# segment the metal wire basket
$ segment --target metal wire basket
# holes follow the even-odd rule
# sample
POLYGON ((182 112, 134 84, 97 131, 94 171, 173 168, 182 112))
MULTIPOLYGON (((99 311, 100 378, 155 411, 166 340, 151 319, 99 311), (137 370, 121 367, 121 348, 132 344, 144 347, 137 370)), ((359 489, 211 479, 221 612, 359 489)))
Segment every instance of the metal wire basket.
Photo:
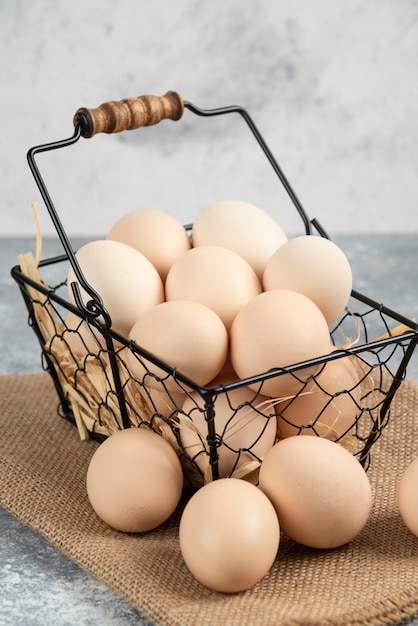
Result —
POLYGON ((101 132, 113 133, 156 124, 164 119, 180 120, 185 109, 196 115, 206 117, 236 114, 243 118, 293 203, 307 235, 328 236, 316 219, 310 219, 250 116, 244 108, 235 106, 206 110, 184 101, 177 92, 168 92, 164 97, 148 96, 106 103, 95 109, 78 109, 74 119, 74 133, 67 139, 35 147, 28 152, 28 162, 63 247, 64 255, 44 260, 29 268, 21 263, 10 270, 20 289, 29 313, 29 321, 40 342, 44 367, 52 377, 58 394, 60 413, 77 425, 81 438, 93 437, 103 439, 118 429, 141 426, 150 427, 171 442, 178 453, 187 481, 193 489, 208 481, 224 476, 237 476, 256 482, 263 454, 259 445, 265 434, 274 425, 273 441, 281 436, 280 424, 294 435, 309 434, 333 439, 350 450, 365 468, 369 466, 371 449, 388 422, 392 398, 406 374, 407 365, 418 341, 418 324, 353 289, 348 307, 329 331, 335 351, 318 358, 267 371, 243 380, 235 380, 204 387, 115 331, 100 296, 84 278, 73 250, 34 158, 39 153, 63 148, 101 132), (321 376, 328 362, 350 359, 358 374, 358 383, 351 387, 329 392, 321 386, 321 376), (305 422, 291 423, 291 409, 299 399, 312 393, 312 385, 323 394, 322 408, 315 417, 305 422), (297 392, 288 397, 274 400, 263 395, 263 387, 268 379, 290 374, 299 383, 297 392), (325 411, 343 396, 355 407, 353 419, 341 429, 336 429, 323 419, 325 411), (78 285, 74 284, 75 305, 69 301, 65 282, 69 266, 73 269, 79 283, 92 299, 87 303, 83 302, 78 285), (137 377, 127 365, 126 350, 142 364, 144 375, 137 377), (234 435, 255 422, 259 424, 257 432, 245 441, 234 435), (227 416, 221 423, 216 410, 221 402, 228 407, 227 416), (301 374, 308 366, 314 372, 306 381, 301 374), (248 389, 254 390, 243 397, 238 390, 248 389), (68 314, 73 313, 73 323, 68 325, 68 314), (187 444, 185 434, 192 438, 192 444, 187 444), (189 400, 187 412, 184 402, 185 397, 189 400), (160 369, 157 377, 154 366, 160 369))

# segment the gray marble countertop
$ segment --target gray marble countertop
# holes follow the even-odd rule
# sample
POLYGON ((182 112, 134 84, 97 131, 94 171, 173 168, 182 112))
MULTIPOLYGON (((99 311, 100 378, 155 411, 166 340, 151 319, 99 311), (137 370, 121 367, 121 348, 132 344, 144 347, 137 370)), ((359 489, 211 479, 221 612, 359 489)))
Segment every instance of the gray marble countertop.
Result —
MULTIPOLYGON (((46 626, 50 624, 102 626, 135 624, 145 626, 149 624, 139 613, 118 596, 82 570, 35 532, 25 526, 0 507, 0 625, 22 625, 46 626)), ((353 268, 355 289, 409 318, 418 318, 418 234, 402 235, 346 235, 332 237, 345 252, 353 268)), ((17 263, 17 255, 34 249, 33 239, 8 238, 0 240, 0 341, 1 351, 0 374, 32 372, 41 370, 40 354, 36 337, 27 324, 27 315, 19 290, 10 275, 10 268, 17 263)), ((56 239, 46 239, 43 243, 43 257, 48 258, 62 252, 61 244, 56 239)), ((418 354, 414 353, 407 371, 408 378, 418 381, 418 354)), ((83 240, 74 240, 73 247, 78 247, 83 240)), ((418 618, 411 623, 418 626, 418 618)))

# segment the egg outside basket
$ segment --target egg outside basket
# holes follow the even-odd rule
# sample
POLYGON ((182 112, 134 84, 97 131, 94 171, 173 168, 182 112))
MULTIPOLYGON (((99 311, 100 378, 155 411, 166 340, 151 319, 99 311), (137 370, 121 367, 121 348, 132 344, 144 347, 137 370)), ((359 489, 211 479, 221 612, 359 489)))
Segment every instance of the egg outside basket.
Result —
POLYGON ((313 434, 332 438, 351 451, 367 470, 370 462, 371 449, 388 422, 392 398, 406 374, 407 365, 418 341, 418 327, 416 323, 356 291, 352 292, 347 308, 330 330, 332 342, 336 349, 323 357, 264 372, 247 379, 210 387, 203 387, 115 331, 100 296, 85 279, 35 160, 37 154, 73 145, 82 137, 88 138, 98 133, 113 133, 156 124, 165 119, 180 120, 185 109, 199 116, 239 115, 245 121, 290 198, 302 222, 305 235, 328 236, 317 221, 309 218, 249 114, 242 107, 236 106, 205 110, 185 101, 174 91, 160 97, 147 95, 137 98, 105 103, 96 109, 79 109, 74 118, 74 133, 68 139, 35 147, 28 152, 28 162, 65 252, 59 257, 34 261, 30 255, 23 255, 11 272, 20 289, 29 313, 29 322, 40 341, 44 368, 50 373, 58 393, 60 413, 76 424, 81 438, 104 439, 117 429, 142 426, 151 428, 170 441, 178 453, 187 479, 192 489, 220 476, 219 450, 222 445, 234 456, 227 474, 256 482, 261 461, 256 445, 270 421, 283 416, 283 409, 301 395, 310 393, 310 385, 316 382, 321 387, 321 373, 329 361, 349 357, 358 372, 358 384, 334 393, 324 391, 327 407, 343 394, 356 405, 355 418, 342 432, 335 433, 332 427, 324 432, 320 413, 317 419, 295 429, 295 435, 308 430, 313 434), (295 395, 276 402, 262 397, 265 380, 289 374, 301 383, 295 395), (255 416, 262 416, 262 425, 254 441, 248 441, 245 446, 237 445, 232 434, 255 416), (190 412, 186 414, 177 404, 179 395, 189 396, 194 391, 200 399, 193 409, 204 415, 205 429, 197 428, 190 412), (92 299, 84 303, 78 285, 73 283, 74 305, 67 300, 66 275, 71 264, 79 283, 92 299), (230 419, 220 431, 216 417, 216 399, 222 395, 230 405, 230 419), (125 356, 129 350, 144 367, 144 376, 139 379, 129 370, 125 356), (234 399, 234 391, 250 384, 256 389, 248 400, 238 405, 234 399), (182 430, 193 434, 196 445, 184 448, 182 430), (314 366, 315 374, 303 383, 304 368, 314 366), (73 313, 78 323, 69 327, 66 322, 69 313, 73 313), (160 368, 160 376, 155 375, 154 366, 160 368))

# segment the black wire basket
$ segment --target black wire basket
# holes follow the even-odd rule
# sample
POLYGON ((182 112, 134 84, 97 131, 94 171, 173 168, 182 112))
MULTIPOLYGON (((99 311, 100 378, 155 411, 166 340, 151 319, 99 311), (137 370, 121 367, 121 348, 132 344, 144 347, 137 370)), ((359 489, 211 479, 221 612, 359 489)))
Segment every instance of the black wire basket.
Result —
MULTIPOLYGON (((232 379, 204 387, 116 331, 100 296, 86 280, 36 163, 36 154, 69 146, 98 133, 113 133, 154 125, 165 119, 179 120, 186 110, 199 116, 239 115, 244 120, 293 203, 306 235, 328 237, 316 219, 310 219, 250 116, 244 108, 235 106, 204 110, 184 100, 174 91, 160 97, 148 95, 104 104, 96 109, 79 109, 74 118, 74 133, 67 139, 35 147, 28 152, 28 162, 65 252, 60 256, 38 261, 29 267, 21 261, 11 272, 20 289, 29 314, 29 322, 40 342, 44 367, 52 377, 59 399, 59 413, 76 424, 81 438, 93 437, 102 440, 118 429, 143 426, 151 428, 169 441, 178 453, 188 483, 192 489, 223 476, 234 476, 257 482, 258 470, 263 458, 263 441, 271 445, 283 434, 324 436, 350 449, 367 471, 370 463, 371 449, 388 423, 392 398, 406 374, 407 365, 418 341, 418 328, 416 323, 353 289, 347 308, 330 330, 331 341, 336 349, 321 357, 264 372, 243 380, 232 379), (358 374, 352 387, 330 391, 322 385, 322 376, 329 361, 345 363, 349 359, 358 374), (298 384, 298 391, 288 397, 272 399, 262 392, 267 380, 285 375, 293 377, 298 384), (292 422, 293 407, 310 397, 314 390, 321 393, 321 408, 306 422, 292 422), (340 428, 329 422, 325 414, 342 400, 349 402, 354 416, 340 428), (73 284, 74 303, 69 301, 65 278, 71 265, 78 282, 73 284), (127 364, 127 350, 141 364, 144 374, 138 377, 127 364), (86 304, 81 297, 80 285, 91 298, 86 304), (238 437, 248 428, 252 438, 238 437), (309 366, 313 373, 307 378, 302 375, 309 366), (222 421, 217 410, 222 406, 222 421), (73 322, 68 323, 70 312, 73 322)), ((191 231, 192 225, 185 225, 186 231, 191 231)))

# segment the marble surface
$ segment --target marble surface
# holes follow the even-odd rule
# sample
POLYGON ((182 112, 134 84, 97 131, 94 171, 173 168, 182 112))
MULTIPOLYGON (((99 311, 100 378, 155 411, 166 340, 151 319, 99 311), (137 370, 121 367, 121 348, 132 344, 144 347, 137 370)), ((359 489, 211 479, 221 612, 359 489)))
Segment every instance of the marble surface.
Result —
POLYGON ((133 624, 140 626, 147 626, 151 623, 144 618, 133 608, 116 594, 86 573, 50 544, 39 534, 23 525, 6 511, 0 507, 0 626, 71 626, 80 625, 126 626, 133 624))
MULTIPOLYGON (((56 624, 63 626, 124 626, 130 624, 146 626, 150 623, 118 596, 82 570, 35 532, 25 526, 0 507, 0 626, 45 626, 56 624)), ((356 288, 407 317, 418 317, 418 235, 346 235, 333 238, 344 250, 352 265, 356 288)), ((18 289, 8 271, 16 264, 17 254, 33 250, 33 238, 7 238, 0 240, 0 343, 1 350, 0 374, 41 370, 38 344, 33 332, 27 325, 27 315, 18 289)), ((44 239, 44 257, 48 258, 62 252, 61 245, 56 239, 44 239)), ((408 377, 418 381, 418 354, 414 354, 408 370, 408 377)), ((71 244, 76 248, 84 240, 74 239, 71 244)), ((411 624, 418 626, 418 618, 411 624)))
MULTIPOLYGON (((418 232, 416 169, 418 154, 416 103, 418 99, 418 3, 414 0, 315 0, 256 0, 244 3, 240 0, 188 0, 141 2, 133 0, 2 0, 0 7, 0 58, 13 60, 2 64, 0 72, 0 115, 3 123, 0 156, 2 215, 0 234, 16 236, 33 232, 30 203, 40 198, 24 159, 28 148, 71 135, 74 112, 81 106, 94 107, 105 101, 150 93, 161 95, 171 88, 179 91, 184 98, 203 108, 240 104, 249 110, 310 215, 315 216, 335 232, 418 232)), ((277 215, 286 229, 292 226, 291 215, 265 160, 241 121, 234 118, 203 120, 187 111, 181 121, 112 136, 99 136, 41 160, 48 186, 64 212, 67 233, 90 234, 109 226, 121 212, 149 205, 168 210, 185 223, 205 204, 228 196, 250 201, 277 215)), ((43 220, 44 234, 53 230, 48 220, 43 220)))

